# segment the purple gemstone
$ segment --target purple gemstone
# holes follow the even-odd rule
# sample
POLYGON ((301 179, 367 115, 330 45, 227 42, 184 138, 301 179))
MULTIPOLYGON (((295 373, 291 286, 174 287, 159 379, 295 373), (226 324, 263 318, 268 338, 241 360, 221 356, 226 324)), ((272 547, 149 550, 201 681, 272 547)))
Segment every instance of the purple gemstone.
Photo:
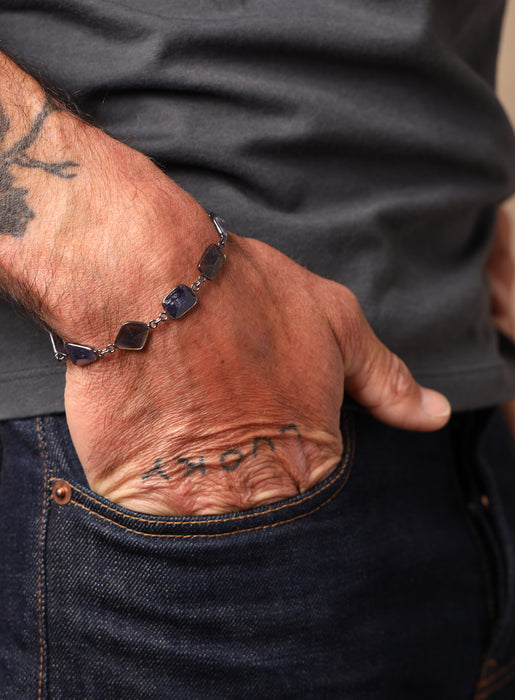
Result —
POLYGON ((187 286, 183 284, 180 284, 169 292, 163 301, 163 307, 166 313, 173 319, 178 319, 188 312, 197 302, 197 298, 194 292, 187 286))
POLYGON ((70 343, 66 343, 64 347, 70 359, 74 365, 82 366, 90 364, 98 359, 98 356, 91 347, 70 343))
POLYGON ((213 280, 223 267, 226 257, 225 253, 215 244, 211 244, 205 251, 198 265, 199 270, 208 280, 213 280))
POLYGON ((145 346, 149 332, 149 328, 145 323, 139 322, 128 322, 122 325, 116 338, 114 344, 118 348, 124 350, 141 350, 145 346))

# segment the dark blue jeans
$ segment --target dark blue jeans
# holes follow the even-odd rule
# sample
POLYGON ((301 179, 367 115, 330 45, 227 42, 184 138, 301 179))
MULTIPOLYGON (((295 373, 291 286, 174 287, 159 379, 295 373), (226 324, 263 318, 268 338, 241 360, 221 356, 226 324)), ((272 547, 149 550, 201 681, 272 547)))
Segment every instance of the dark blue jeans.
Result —
POLYGON ((515 460, 513 442, 496 410, 456 414, 446 428, 434 434, 407 433, 386 427, 364 414, 350 410, 341 417, 345 451, 340 468, 327 480, 304 495, 252 511, 209 517, 175 518, 151 517, 119 508, 89 490, 61 415, 2 424, 0 622, 0 697, 4 700, 33 698, 88 699, 325 698, 360 700, 502 700, 515 698, 515 460), (71 487, 68 503, 51 494, 55 480, 64 479, 71 487))

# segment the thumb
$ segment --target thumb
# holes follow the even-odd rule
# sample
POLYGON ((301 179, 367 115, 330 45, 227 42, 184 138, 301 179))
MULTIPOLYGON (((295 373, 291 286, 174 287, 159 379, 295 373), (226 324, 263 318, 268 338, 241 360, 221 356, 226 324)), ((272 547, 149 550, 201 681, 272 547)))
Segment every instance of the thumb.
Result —
POLYGON ((352 321, 341 334, 340 345, 344 362, 345 390, 359 403, 368 409, 377 419, 391 426, 407 430, 430 431, 443 427, 450 417, 451 409, 449 402, 442 394, 422 386, 416 382, 404 362, 379 340, 366 320, 355 297, 352 305, 352 321))

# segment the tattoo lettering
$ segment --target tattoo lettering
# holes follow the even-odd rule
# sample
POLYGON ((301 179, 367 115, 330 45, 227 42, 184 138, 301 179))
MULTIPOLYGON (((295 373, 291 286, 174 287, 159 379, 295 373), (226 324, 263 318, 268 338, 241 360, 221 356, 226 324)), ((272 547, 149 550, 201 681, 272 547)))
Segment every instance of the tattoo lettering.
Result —
POLYGON ((155 466, 148 472, 147 472, 141 477, 143 481, 149 478, 155 474, 161 476, 164 480, 169 480, 169 476, 162 470, 161 465, 161 461, 158 457, 155 462, 155 466))
POLYGON ((2 150, 2 144, 10 128, 10 120, 0 104, 0 234, 7 234, 17 237, 22 237, 25 233, 29 222, 35 215, 27 203, 28 190, 14 186, 14 177, 11 171, 14 165, 26 168, 39 169, 63 179, 69 179, 74 177, 78 174, 70 170, 79 166, 74 161, 54 162, 47 163, 29 156, 26 152, 36 141, 39 136, 46 118, 59 107, 46 100, 41 110, 32 123, 27 134, 14 143, 12 147, 7 150, 2 150))
MULTIPOLYGON (((239 467, 246 454, 239 449, 229 448, 219 455, 219 465, 224 471, 233 472, 239 467), (237 459, 230 459, 234 457, 237 459)), ((194 461, 181 457, 176 460, 179 464, 187 465, 184 475, 186 477, 199 470, 204 477, 207 472, 204 456, 200 456, 194 461)), ((263 443, 270 451, 275 452, 275 446, 273 440, 267 436, 257 436, 253 439, 251 455, 255 458, 263 443)), ((161 459, 157 458, 153 468, 141 476, 143 481, 155 475, 169 481, 169 476, 163 471, 161 459)), ((279 428, 279 433, 284 434, 291 431, 295 433, 299 439, 302 437, 298 427, 292 423, 279 428)))
POLYGON ((272 452, 276 450, 273 442, 271 438, 263 436, 259 436, 254 438, 253 443, 253 456, 256 457, 258 449, 259 443, 264 442, 268 444, 269 448, 272 452))
POLYGON ((280 433, 283 434, 289 431, 294 431, 299 439, 301 438, 301 434, 296 425, 292 423, 288 425, 281 428, 280 429, 280 433))
POLYGON ((201 456, 197 464, 185 458, 178 458, 177 462, 185 464, 188 468, 186 469, 185 476, 188 476, 197 470, 199 470, 203 476, 206 474, 206 469, 203 456, 201 456))
POLYGON ((222 467, 225 471, 235 471, 238 467, 245 455, 240 451, 236 449, 229 449, 224 452, 220 457, 220 463, 222 467), (238 459, 234 463, 230 464, 224 464, 226 460, 229 455, 237 455, 238 459))

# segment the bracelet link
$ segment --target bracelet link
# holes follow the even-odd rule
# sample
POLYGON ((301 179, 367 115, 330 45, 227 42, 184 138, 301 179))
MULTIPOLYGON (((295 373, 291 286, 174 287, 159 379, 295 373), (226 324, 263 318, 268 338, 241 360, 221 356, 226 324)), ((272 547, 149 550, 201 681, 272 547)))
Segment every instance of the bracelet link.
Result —
POLYGON ((161 312, 157 318, 150 321, 146 324, 148 328, 153 330, 156 329, 159 323, 167 321, 169 317, 167 313, 165 312, 161 312))
POLYGON ((197 266, 200 273, 196 281, 189 286, 180 283, 163 298, 163 311, 155 318, 146 323, 137 321, 130 321, 122 325, 114 342, 101 349, 96 349, 84 345, 72 343, 66 343, 57 335, 49 331, 55 358, 59 363, 68 359, 75 365, 83 366, 94 362, 105 355, 114 353, 117 349, 138 351, 143 349, 146 344, 150 330, 156 329, 159 324, 168 320, 181 318, 197 304, 197 294, 203 284, 214 279, 224 265, 226 258, 224 250, 228 235, 227 226, 224 219, 211 212, 209 215, 221 239, 215 244, 210 244, 206 249, 197 266))
POLYGON ((202 284, 204 284, 208 279, 208 278, 201 274, 195 282, 191 284, 190 289, 194 292, 198 292, 202 284))
POLYGON ((114 344, 110 344, 103 349, 94 350, 95 354, 96 353, 99 358, 103 357, 106 354, 110 354, 116 351, 117 347, 118 346, 114 344))

